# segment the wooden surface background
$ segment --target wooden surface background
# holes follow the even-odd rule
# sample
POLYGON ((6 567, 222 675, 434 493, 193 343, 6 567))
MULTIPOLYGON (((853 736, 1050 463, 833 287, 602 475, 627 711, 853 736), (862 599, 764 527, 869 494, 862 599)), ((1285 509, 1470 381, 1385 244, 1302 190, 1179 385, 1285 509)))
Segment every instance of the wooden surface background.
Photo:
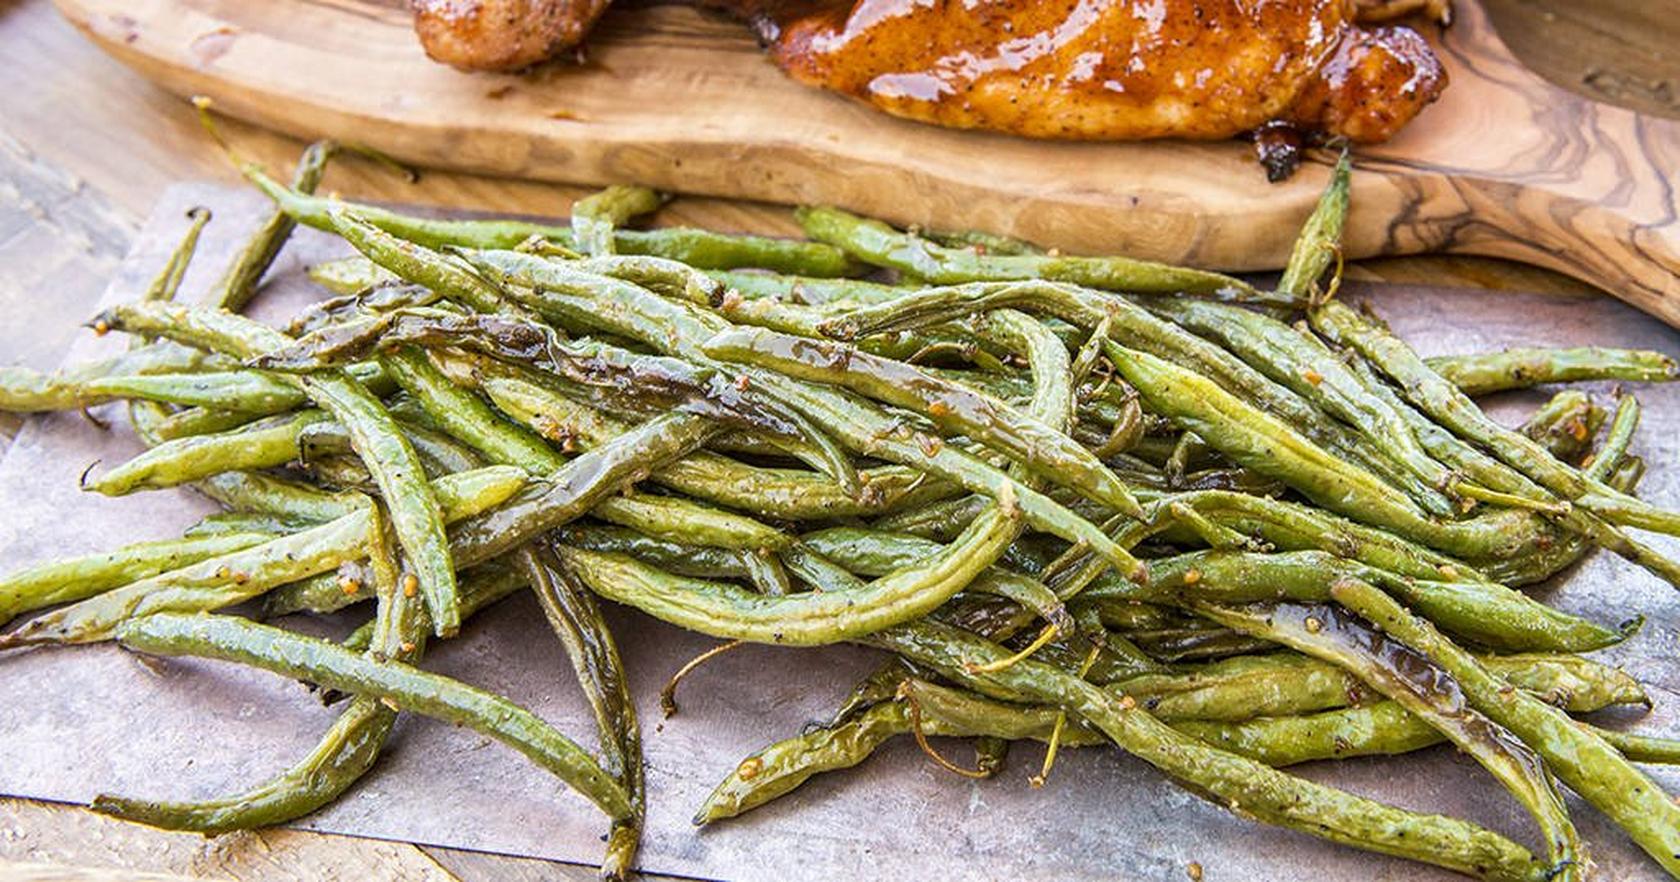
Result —
MULTIPOLYGON (((0 0, 0 310, 0 359, 51 368, 77 328, 44 319, 47 303, 92 306, 152 202, 169 183, 185 179, 237 179, 200 132, 186 104, 149 85, 78 37, 53 11, 48 0, 0 0)), ((341 879, 592 880, 592 868, 278 829, 207 840, 190 834, 167 834, 97 816, 76 807, 0 798, 0 878, 29 880, 214 878, 248 880, 341 879)), ((1483 0, 1501 35, 1527 64, 1553 82, 1596 99, 1680 119, 1680 70, 1672 48, 1680 38, 1680 3, 1675 0, 1483 0)), ((370 163, 344 160, 333 167, 326 188, 371 199, 563 216, 580 191, 551 185, 430 172, 414 185, 370 163)), ((1428 257, 1366 262, 1350 269, 1361 278, 1550 292, 1579 292, 1582 284, 1542 270, 1488 259, 1428 257)), ((709 199, 680 199, 661 213, 659 222, 697 224, 743 231, 789 233, 794 227, 781 208, 709 199)), ((225 131, 241 150, 274 168, 288 167, 302 145, 282 137, 230 123, 225 131)), ((21 422, 0 413, 0 451, 21 422)))

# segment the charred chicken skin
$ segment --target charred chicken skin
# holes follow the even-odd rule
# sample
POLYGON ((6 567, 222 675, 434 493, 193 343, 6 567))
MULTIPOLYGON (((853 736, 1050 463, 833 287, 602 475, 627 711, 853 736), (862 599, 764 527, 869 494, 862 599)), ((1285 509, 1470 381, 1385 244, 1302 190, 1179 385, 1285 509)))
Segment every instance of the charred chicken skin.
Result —
MULTIPOLYGON (((955 128, 979 128, 1038 138, 1097 140, 1222 139, 1253 132, 1274 177, 1286 172, 1301 135, 1330 135, 1365 143, 1387 140, 1441 93, 1446 76, 1429 45, 1409 27, 1362 27, 1361 12, 1384 19, 1415 10, 1445 18, 1445 0, 829 0, 699 0, 746 19, 757 28, 775 62, 798 81, 852 96, 899 117, 955 128)), ((422 38, 433 57, 460 66, 506 70, 578 41, 606 0, 415 0, 422 38)))

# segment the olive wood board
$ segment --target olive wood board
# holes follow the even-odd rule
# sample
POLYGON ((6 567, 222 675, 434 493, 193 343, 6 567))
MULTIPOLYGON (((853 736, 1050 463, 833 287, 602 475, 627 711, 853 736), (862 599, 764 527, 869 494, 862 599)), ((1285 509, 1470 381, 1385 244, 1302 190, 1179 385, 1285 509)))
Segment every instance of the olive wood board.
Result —
MULTIPOLYGON (((879 656, 860 649, 746 647, 713 660, 683 683, 680 714, 662 721, 655 696, 676 667, 716 642, 609 604, 609 617, 622 646, 646 738, 651 814, 641 867, 651 872, 726 879, 1182 879, 1189 862, 1200 862, 1207 879, 1432 880, 1454 877, 1246 821, 1190 795, 1143 763, 1111 749, 1065 750, 1044 790, 1027 785, 1043 756, 1038 746, 1018 745, 1005 772, 989 782, 963 780, 933 767, 906 738, 891 743, 859 769, 820 776, 785 798, 733 821, 698 830, 687 820, 711 787, 746 755, 825 716, 879 656)), ((335 717, 294 681, 221 663, 169 660, 151 665, 108 644, 0 655, 0 794, 81 803, 101 792, 168 798, 220 796, 278 771, 306 752, 335 717)), ((404 715, 379 766, 338 802, 297 825, 308 829, 586 863, 598 859, 605 820, 594 808, 518 755, 469 731, 404 715)), ((188 491, 159 491, 112 499, 78 491, 78 475, 93 462, 116 463, 140 450, 115 407, 102 408, 106 431, 74 413, 31 418, 0 466, 0 569, 174 534, 211 508, 188 491)), ((1395 325, 1429 353, 1482 350, 1511 344, 1619 343, 1680 354, 1680 335, 1607 298, 1538 296, 1350 283, 1343 296, 1371 297, 1395 325)), ((426 667, 508 695, 590 746, 594 726, 567 664, 534 603, 521 595, 488 610, 427 656, 426 667)), ((1651 733, 1680 733, 1680 595, 1613 557, 1598 554, 1543 597, 1563 608, 1615 623, 1639 612, 1649 617, 1642 633, 1601 656, 1624 666, 1652 689, 1653 712, 1603 714, 1606 723, 1651 733)), ((1488 775, 1449 749, 1433 748, 1405 757, 1310 764, 1297 773, 1410 807, 1465 816, 1532 843, 1529 821, 1488 775)), ((206 204, 214 213, 182 297, 196 302, 266 208, 253 192, 182 184, 161 200, 104 297, 105 304, 131 299, 157 269, 183 229, 187 207, 206 204)), ((1642 492, 1657 503, 1680 505, 1680 385, 1640 390, 1648 416, 1634 449, 1652 464, 1642 492)), ((282 255, 252 313, 276 322, 319 294, 302 276, 306 264, 342 254, 342 243, 304 229, 282 255)), ((1605 818, 1573 799, 1574 814, 1607 880, 1656 879, 1660 872, 1605 818)), ((367 612, 366 607, 324 621, 300 618, 286 624, 320 634, 343 635, 367 612)), ((77 339, 66 361, 83 362, 124 344, 87 333, 77 339)), ((1502 415, 1516 419, 1544 395, 1508 395, 1502 415)), ((1655 777, 1671 792, 1680 792, 1680 772, 1658 769, 1655 777)), ((965 747, 954 740, 939 746, 959 758, 965 747)), ((67 312, 56 319, 70 325, 89 317, 67 312)))
MULTIPOLYGON (((54 0, 69 20, 113 55, 177 94, 207 94, 226 113, 302 138, 331 137, 364 144, 418 165, 585 184, 638 182, 670 190, 784 203, 830 203, 900 223, 1010 233, 1073 253, 1119 253, 1232 270, 1279 268, 1327 173, 1310 164, 1286 183, 1268 185, 1245 142, 1060 143, 943 129, 888 117, 860 103, 796 84, 764 57, 745 25, 686 7, 632 3, 609 10, 587 43, 586 63, 551 62, 519 75, 467 74, 427 61, 412 32, 405 3, 388 0, 54 0)), ((1593 102, 1544 82, 1511 56, 1475 0, 1458 0, 1452 27, 1419 26, 1435 40, 1451 81, 1444 95, 1389 144, 1359 148, 1348 257, 1440 251, 1507 257, 1556 269, 1603 288, 1673 324, 1680 324, 1680 123, 1593 102)))

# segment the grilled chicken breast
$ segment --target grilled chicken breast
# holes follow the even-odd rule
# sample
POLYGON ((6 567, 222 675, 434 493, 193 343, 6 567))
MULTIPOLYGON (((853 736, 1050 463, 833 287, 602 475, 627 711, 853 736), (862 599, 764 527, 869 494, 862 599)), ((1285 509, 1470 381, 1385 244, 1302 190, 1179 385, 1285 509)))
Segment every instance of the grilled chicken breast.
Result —
POLYGON ((431 59, 465 70, 510 71, 528 67, 578 45, 608 4, 608 0, 410 0, 417 36, 431 59))
MULTIPOLYGON (((1446 0, 696 0, 747 19, 756 27, 775 62, 800 82, 849 95, 897 116, 949 127, 986 129, 1037 138, 1108 140, 1164 138, 1222 139, 1253 132, 1274 178, 1288 173, 1303 135, 1331 135, 1367 143, 1388 139, 1434 99, 1445 85, 1445 73, 1426 41, 1409 27, 1362 27, 1361 14, 1382 19, 1419 11, 1446 19, 1446 0)), ((463 68, 505 70, 529 65, 581 40, 608 0, 413 0, 417 28, 431 57, 463 68)))
POLYGON ((1445 76, 1426 41, 1406 27, 1361 28, 1350 0, 859 0, 854 7, 754 10, 775 61, 799 81, 851 95, 897 116, 953 127, 982 128, 1041 138, 1124 140, 1159 138, 1224 139, 1279 121, 1365 143, 1387 139, 1439 93, 1445 76))

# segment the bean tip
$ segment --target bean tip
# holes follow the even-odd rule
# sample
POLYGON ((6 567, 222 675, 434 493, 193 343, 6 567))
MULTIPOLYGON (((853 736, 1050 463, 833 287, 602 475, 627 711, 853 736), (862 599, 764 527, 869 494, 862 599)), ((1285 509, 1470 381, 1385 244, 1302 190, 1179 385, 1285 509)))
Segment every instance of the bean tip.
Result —
POLYGON ((85 491, 92 489, 89 484, 88 478, 91 473, 103 460, 97 458, 86 466, 80 475, 78 481, 79 488, 85 491))

